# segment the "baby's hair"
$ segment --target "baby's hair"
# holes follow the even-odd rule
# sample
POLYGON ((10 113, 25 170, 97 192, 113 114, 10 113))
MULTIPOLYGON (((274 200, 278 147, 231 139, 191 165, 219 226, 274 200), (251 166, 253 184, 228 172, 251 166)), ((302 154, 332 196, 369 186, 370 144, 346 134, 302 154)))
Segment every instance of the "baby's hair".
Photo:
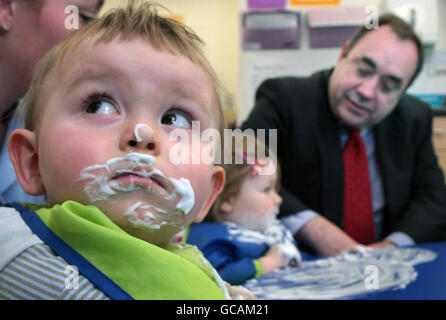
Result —
POLYGON ((259 174, 258 168, 264 166, 267 158, 275 162, 277 178, 275 189, 278 190, 280 186, 280 168, 276 156, 269 149, 266 145, 251 135, 241 133, 234 131, 229 139, 231 142, 225 141, 225 152, 231 156, 225 158, 231 161, 228 163, 223 162, 223 166, 226 176, 225 186, 215 201, 208 215, 206 216, 205 221, 209 222, 220 221, 224 221, 224 217, 221 212, 221 207, 224 202, 229 200, 234 197, 237 197, 240 192, 243 182, 250 176, 255 176, 259 174), (266 156, 259 159, 258 154, 266 156))
POLYGON ((167 9, 157 4, 135 1, 131 1, 125 8, 114 8, 106 12, 103 16, 72 32, 58 45, 48 52, 45 56, 37 65, 34 71, 30 87, 17 112, 24 117, 24 128, 31 130, 37 130, 39 125, 38 116, 41 112, 40 108, 44 103, 44 92, 48 92, 52 89, 48 85, 48 79, 52 76, 57 80, 58 74, 70 67, 69 58, 73 59, 88 45, 92 46, 101 43, 107 43, 119 36, 122 41, 131 40, 137 38, 141 38, 148 42, 157 50, 165 50, 175 55, 183 55, 202 68, 212 81, 217 105, 218 128, 222 134, 225 124, 219 93, 224 90, 214 70, 207 60, 203 51, 204 43, 193 31, 180 22, 158 15, 159 7, 169 13, 167 9))

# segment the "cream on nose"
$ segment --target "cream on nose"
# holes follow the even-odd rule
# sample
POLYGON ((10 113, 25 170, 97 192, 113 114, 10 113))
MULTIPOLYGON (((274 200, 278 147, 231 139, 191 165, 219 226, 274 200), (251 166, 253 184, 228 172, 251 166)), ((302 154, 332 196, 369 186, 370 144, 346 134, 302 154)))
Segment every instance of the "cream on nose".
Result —
POLYGON ((153 131, 151 127, 146 124, 136 124, 134 130, 134 134, 137 142, 139 143, 145 141, 149 142, 149 141, 153 140, 153 131))
POLYGON ((136 124, 134 130, 134 134, 137 144, 142 144, 140 145, 147 146, 150 150, 154 149, 154 132, 152 128, 149 125, 145 124, 136 124))

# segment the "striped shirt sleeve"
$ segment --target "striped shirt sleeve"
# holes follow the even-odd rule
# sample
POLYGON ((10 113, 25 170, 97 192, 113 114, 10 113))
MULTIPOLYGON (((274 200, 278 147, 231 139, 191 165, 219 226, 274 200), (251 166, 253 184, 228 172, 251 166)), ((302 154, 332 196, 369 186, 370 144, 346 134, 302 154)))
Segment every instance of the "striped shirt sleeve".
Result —
POLYGON ((7 300, 110 300, 87 279, 83 276, 77 273, 77 269, 58 256, 46 244, 38 244, 27 249, 18 256, 2 270, 0 272, 0 299, 7 300))

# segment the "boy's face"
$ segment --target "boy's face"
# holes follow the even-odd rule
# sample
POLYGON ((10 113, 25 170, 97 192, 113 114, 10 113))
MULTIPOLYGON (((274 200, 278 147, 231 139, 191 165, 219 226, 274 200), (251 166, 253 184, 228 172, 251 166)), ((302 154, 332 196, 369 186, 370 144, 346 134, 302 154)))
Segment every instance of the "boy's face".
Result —
POLYGON ((200 121, 200 130, 217 127, 216 111, 217 103, 211 81, 202 68, 183 56, 156 50, 149 44, 139 39, 124 41, 115 38, 111 43, 98 45, 82 50, 70 66, 49 86, 45 95, 37 137, 38 162, 41 179, 50 206, 70 200, 97 206, 118 225, 132 235, 158 245, 164 245, 176 233, 193 221, 202 219, 224 183, 223 168, 210 164, 174 164, 169 152, 174 144, 182 143, 189 147, 190 154, 200 151, 191 147, 191 121, 200 121), (182 142, 170 141, 169 134, 179 128, 187 133, 190 139, 182 142))

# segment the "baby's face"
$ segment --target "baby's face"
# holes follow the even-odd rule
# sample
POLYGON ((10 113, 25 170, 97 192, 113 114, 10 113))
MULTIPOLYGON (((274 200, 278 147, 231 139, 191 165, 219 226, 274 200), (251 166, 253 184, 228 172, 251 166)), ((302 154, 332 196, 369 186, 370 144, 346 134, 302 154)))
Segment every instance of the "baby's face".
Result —
POLYGON ((232 201, 232 209, 228 216, 229 220, 239 225, 249 229, 258 230, 263 230, 272 225, 277 216, 282 199, 275 190, 275 186, 277 177, 275 173, 271 175, 266 175, 248 176, 243 182, 239 193, 232 201))
POLYGON ((204 215, 203 208, 214 191, 213 185, 214 173, 220 168, 201 162, 197 164, 174 164, 174 155, 169 154, 172 147, 181 143, 190 150, 190 159, 198 149, 192 147, 192 121, 200 121, 200 130, 217 127, 216 110, 216 100, 210 79, 200 67, 183 56, 156 50, 148 43, 138 39, 124 42, 117 39, 107 44, 99 44, 82 51, 80 55, 50 87, 41 116, 38 135, 39 170, 50 206, 69 200, 73 200, 98 207, 118 225, 131 234, 155 244, 162 245, 183 228, 204 215), (170 141, 169 134, 175 129, 181 129, 190 137, 186 142, 170 141))

